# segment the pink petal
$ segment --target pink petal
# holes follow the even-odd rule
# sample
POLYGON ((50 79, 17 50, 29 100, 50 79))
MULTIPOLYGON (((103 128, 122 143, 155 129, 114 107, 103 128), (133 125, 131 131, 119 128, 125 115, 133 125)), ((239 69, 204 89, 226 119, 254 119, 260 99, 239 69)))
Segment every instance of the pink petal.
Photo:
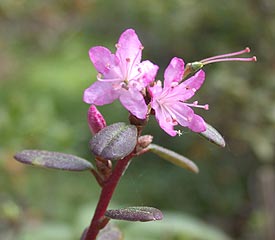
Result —
POLYGON ((139 66, 142 73, 143 74, 142 78, 144 83, 144 87, 145 87, 150 83, 154 81, 159 67, 148 60, 141 62, 141 64, 139 66))
POLYGON ((184 81, 181 85, 189 88, 192 89, 198 90, 202 85, 205 79, 205 72, 203 70, 199 70, 195 75, 184 81))
POLYGON ((195 92, 194 89, 188 87, 188 89, 182 82, 181 84, 173 88, 171 92, 173 95, 177 96, 177 100, 180 101, 178 100, 182 101, 185 101, 189 99, 194 96, 195 92))
POLYGON ((183 82, 177 86, 173 89, 173 94, 178 95, 179 97, 178 99, 182 101, 185 101, 191 98, 195 93, 201 86, 203 83, 205 78, 205 74, 204 71, 200 70, 193 76, 183 82))
POLYGON ((96 70, 104 76, 104 78, 117 78, 119 73, 119 67, 118 69, 119 60, 115 55, 111 53, 109 49, 105 48, 106 47, 96 46, 98 47, 94 47, 89 50, 89 54, 90 58, 96 69, 96 70))
POLYGON ((170 61, 170 62, 168 66, 165 71, 164 76, 164 88, 166 88, 171 87, 174 82, 177 83, 182 80, 183 75, 184 71, 184 62, 182 59, 175 57, 170 61))
POLYGON ((131 66, 139 64, 141 60, 142 45, 138 38, 138 37, 133 29, 128 29, 122 33, 119 39, 117 46, 116 56, 120 59, 122 67, 123 66, 129 65, 131 66))
POLYGON ((121 93, 120 98, 119 96, 120 101, 125 108, 138 118, 141 119, 145 119, 147 114, 148 108, 146 104, 143 96, 140 92, 135 89, 128 89, 130 90, 121 89, 121 93))
POLYGON ((119 95, 119 91, 115 91, 113 88, 112 84, 108 82, 103 82, 97 81, 94 83, 88 88, 84 91, 83 100, 85 102, 89 104, 100 105, 108 104, 112 102, 116 99, 117 99, 119 95))
POLYGON ((155 109, 155 116, 161 128, 167 133, 171 136, 176 136, 177 134, 177 133, 174 129, 175 123, 173 123, 172 119, 168 112, 166 112, 163 108, 159 106, 155 106, 154 111, 155 109))
POLYGON ((172 105, 171 108, 171 110, 175 116, 174 117, 179 124, 184 127, 188 127, 194 115, 194 111, 189 107, 185 104, 181 102, 177 102, 177 103, 172 105))
POLYGON ((153 87, 149 87, 148 90, 152 98, 153 98, 152 103, 152 105, 155 101, 153 100, 155 99, 162 93, 163 89, 162 90, 162 85, 161 81, 157 81, 157 82, 153 87))
POLYGON ((174 114, 175 114, 175 118, 180 125, 184 127, 188 127, 190 129, 195 132, 201 132, 206 130, 206 125, 202 117, 194 113, 193 109, 192 109, 188 106, 187 106, 183 103, 179 102, 179 103, 173 105, 173 106, 171 109, 174 114))
POLYGON ((188 127, 193 131, 196 132, 201 132, 206 131, 206 124, 202 117, 201 117, 198 115, 194 114, 192 120, 189 125, 188 127))

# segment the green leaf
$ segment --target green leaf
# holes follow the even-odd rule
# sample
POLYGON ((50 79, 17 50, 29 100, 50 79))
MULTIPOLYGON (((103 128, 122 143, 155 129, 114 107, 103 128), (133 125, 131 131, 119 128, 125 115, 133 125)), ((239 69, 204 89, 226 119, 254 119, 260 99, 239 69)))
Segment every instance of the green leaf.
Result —
POLYGON ((15 155, 14 158, 21 163, 33 165, 46 168, 50 168, 63 170, 76 171, 82 171, 86 170, 93 169, 93 167, 91 163, 84 159, 73 155, 56 152, 47 151, 43 150, 23 150, 15 155))
POLYGON ((160 220, 164 217, 161 211, 155 208, 151 207, 142 206, 140 207, 129 207, 120 209, 112 210, 107 210, 105 214, 106 217, 113 219, 131 221, 139 221, 144 222, 151 221, 160 220))
POLYGON ((200 133, 201 135, 211 142, 219 146, 224 147, 225 147, 226 144, 224 139, 221 135, 215 128, 210 125, 206 123, 206 127, 207 127, 206 131, 200 133))
POLYGON ((173 151, 157 145, 155 144, 150 144, 148 148, 148 149, 162 158, 178 166, 182 167, 191 171, 198 174, 199 170, 196 164, 187 158, 173 151))
POLYGON ((122 122, 120 122, 108 126, 102 129, 94 136, 90 142, 90 147, 93 153, 97 156, 99 156, 105 159, 114 160, 118 160, 126 156, 133 151, 136 145, 137 141, 137 130, 136 126, 132 125, 128 125, 122 122))

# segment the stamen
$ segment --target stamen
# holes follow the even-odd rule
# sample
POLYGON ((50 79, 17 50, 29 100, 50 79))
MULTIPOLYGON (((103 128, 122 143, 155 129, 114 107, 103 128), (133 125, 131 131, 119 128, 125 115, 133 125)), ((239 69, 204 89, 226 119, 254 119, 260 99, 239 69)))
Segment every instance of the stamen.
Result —
POLYGON ((217 62, 234 61, 252 62, 256 62, 257 60, 256 56, 255 56, 248 58, 236 58, 232 56, 235 56, 240 55, 245 53, 249 53, 251 48, 247 47, 246 48, 240 51, 235 52, 226 54, 219 55, 203 59, 204 60, 194 62, 186 64, 185 71, 184 70, 183 80, 187 79, 190 75, 195 73, 199 70, 203 68, 205 65, 217 62))
POLYGON ((232 58, 232 56, 235 56, 250 52, 250 48, 246 47, 245 49, 240 51, 226 54, 219 55, 207 58, 200 61, 200 63, 202 63, 204 65, 217 62, 232 61, 244 61, 248 62, 251 61, 255 61, 257 60, 255 56, 254 56, 250 58, 232 58))
POLYGON ((223 58, 228 57, 239 55, 246 53, 249 53, 250 52, 250 48, 248 47, 244 48, 246 49, 240 51, 226 54, 219 55, 207 58, 200 61, 201 62, 203 62, 219 58, 223 58))
POLYGON ((171 87, 175 87, 179 85, 178 82, 172 82, 171 85, 171 87))
POLYGON ((204 65, 213 63, 218 62, 233 61, 239 61, 250 62, 254 61, 253 62, 257 61, 257 60, 256 56, 254 56, 250 58, 225 58, 217 59, 209 60, 205 62, 202 62, 203 64, 204 65))
POLYGON ((199 105, 198 102, 199 101, 196 101, 192 103, 185 103, 186 105, 192 107, 201 108, 207 110, 209 110, 209 105, 207 104, 203 105, 199 105))
POLYGON ((112 82, 121 81, 121 79, 119 78, 106 79, 102 78, 104 76, 100 73, 98 73, 97 78, 98 81, 105 82, 112 82))
MULTIPOLYGON (((136 63, 138 56, 139 58, 139 53, 143 50, 143 46, 142 45, 139 47, 139 51, 136 52, 136 56, 135 54, 133 61, 132 59, 132 63, 129 67, 127 72, 127 76, 130 77, 129 74, 129 73, 133 73, 134 71, 134 67, 137 67, 137 63, 136 63)), ((128 79, 130 80, 134 79, 133 78, 138 76, 138 75, 136 76, 131 76, 132 79, 128 79)), ((137 71, 140 73, 142 72, 137 71)))

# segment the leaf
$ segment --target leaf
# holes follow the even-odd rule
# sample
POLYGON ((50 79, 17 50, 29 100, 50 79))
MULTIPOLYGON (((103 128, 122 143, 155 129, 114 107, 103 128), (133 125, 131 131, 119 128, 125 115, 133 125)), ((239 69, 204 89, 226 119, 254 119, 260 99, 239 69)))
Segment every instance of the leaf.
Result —
POLYGON ((123 238, 121 231, 115 226, 114 225, 109 223, 109 224, 104 227, 99 233, 97 237, 97 240, 122 240, 123 238))
POLYGON ((198 174, 199 170, 196 164, 187 158, 173 151, 160 146, 155 144, 150 144, 148 148, 148 149, 162 158, 178 166, 182 167, 191 171, 198 174))
MULTIPOLYGON (((97 237, 97 240, 122 240, 123 238, 121 231, 113 224, 109 223, 101 230, 100 231, 97 237)), ((84 240, 86 236, 88 230, 88 226, 83 232, 81 237, 80 240, 84 240)))
POLYGON ((154 239, 163 240, 201 240, 234 240, 226 235, 218 226, 207 224, 203 221, 190 215, 184 214, 179 214, 175 212, 166 212, 163 221, 159 222, 154 222, 154 224, 129 224, 125 230, 125 235, 131 240, 150 240, 154 239))
POLYGON ((215 128, 210 125, 206 123, 206 129, 207 127, 206 131, 200 133, 201 135, 211 142, 219 146, 224 147, 225 147, 226 144, 224 139, 221 135, 215 128))
POLYGON ((33 165, 46 168, 50 168, 63 170, 76 171, 82 171, 86 170, 93 169, 93 167, 91 163, 84 159, 73 155, 56 152, 47 151, 43 150, 23 150, 15 155, 14 158, 21 163, 33 165))
POLYGON ((108 126, 102 129, 94 136, 90 142, 90 147, 93 153, 97 156, 99 156, 105 159, 113 160, 117 160, 122 158, 126 156, 133 151, 136 145, 137 141, 137 130, 136 126, 132 125, 128 125, 122 122, 120 122, 108 126))
POLYGON ((107 210, 105 214, 105 216, 110 218, 113 219, 131 221, 139 221, 144 222, 151 221, 160 220, 164 217, 161 211, 155 208, 151 207, 142 206, 140 207, 131 207, 114 210, 107 210))

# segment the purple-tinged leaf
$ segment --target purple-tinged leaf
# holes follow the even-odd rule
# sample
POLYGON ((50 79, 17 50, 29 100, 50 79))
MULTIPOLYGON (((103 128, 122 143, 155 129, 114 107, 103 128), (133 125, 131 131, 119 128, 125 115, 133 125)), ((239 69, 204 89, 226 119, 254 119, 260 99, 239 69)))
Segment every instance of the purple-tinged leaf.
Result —
POLYGON ((80 240, 85 240, 86 235, 88 230, 88 227, 86 227, 82 233, 80 240))
POLYGON ((151 207, 142 206, 140 207, 131 207, 113 210, 107 210, 105 214, 105 216, 110 218, 113 219, 131 221, 139 221, 143 222, 150 221, 160 220, 164 217, 161 211, 155 208, 151 207))
POLYGON ((206 123, 206 129, 207 127, 206 131, 200 133, 201 135, 211 142, 219 146, 224 147, 225 147, 226 144, 224 139, 221 135, 215 128, 210 125, 206 123))
POLYGON ((99 156, 105 159, 114 160, 118 160, 126 156, 133 151, 137 143, 137 128, 133 125, 128 125, 122 122, 120 122, 108 126, 102 129, 94 136, 90 142, 90 147, 93 153, 97 156, 99 156))
POLYGON ((162 158, 176 165, 187 169, 195 173, 198 173, 199 171, 199 170, 196 164, 187 158, 173 151, 157 145, 155 144, 150 144, 148 148, 149 150, 162 158))
POLYGON ((84 159, 73 155, 56 152, 47 151, 43 150, 23 150, 15 155, 14 158, 21 163, 33 165, 41 167, 48 168, 63 170, 74 171, 81 171, 93 169, 93 167, 91 163, 84 159))
POLYGON ((113 224, 111 224, 110 223, 104 227, 99 233, 97 237, 97 240, 123 240, 123 237, 121 231, 113 224))
MULTIPOLYGON (((97 240, 123 240, 123 237, 121 232, 114 224, 108 223, 99 233, 97 237, 97 240)), ((85 228, 80 239, 80 240, 84 240, 86 236, 88 229, 89 228, 85 228)))

